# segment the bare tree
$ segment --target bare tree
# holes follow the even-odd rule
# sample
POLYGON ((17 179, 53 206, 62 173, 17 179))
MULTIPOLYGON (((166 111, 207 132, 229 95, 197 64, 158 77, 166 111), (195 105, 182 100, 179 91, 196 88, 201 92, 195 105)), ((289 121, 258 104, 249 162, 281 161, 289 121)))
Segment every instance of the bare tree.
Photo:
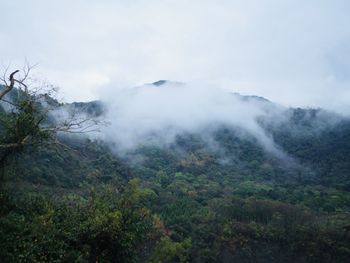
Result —
POLYGON ((100 123, 96 118, 86 115, 77 114, 74 110, 69 110, 67 115, 64 118, 58 119, 53 118, 55 111, 61 106, 57 103, 54 105, 48 105, 47 100, 53 100, 50 96, 54 90, 51 87, 43 93, 43 89, 32 87, 27 81, 33 67, 28 65, 22 70, 16 70, 8 74, 8 69, 6 69, 2 78, 0 78, 2 85, 0 83, 0 165, 2 165, 5 159, 12 153, 22 151, 25 147, 46 144, 55 144, 65 146, 56 136, 61 133, 84 133, 98 130, 98 126, 100 123))

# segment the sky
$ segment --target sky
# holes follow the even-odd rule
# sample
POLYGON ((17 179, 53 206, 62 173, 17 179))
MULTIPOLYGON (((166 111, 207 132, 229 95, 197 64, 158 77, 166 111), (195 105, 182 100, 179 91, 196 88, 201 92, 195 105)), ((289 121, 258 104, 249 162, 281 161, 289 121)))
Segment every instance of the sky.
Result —
POLYGON ((131 87, 164 79, 188 83, 199 82, 225 90, 262 96, 286 106, 321 107, 350 115, 350 1, 346 0, 162 0, 64 0, 57 1, 39 0, 0 0, 0 63, 1 69, 10 64, 12 68, 21 67, 26 60, 33 64, 38 64, 33 74, 59 87, 66 101, 85 101, 105 97, 109 90, 131 87))

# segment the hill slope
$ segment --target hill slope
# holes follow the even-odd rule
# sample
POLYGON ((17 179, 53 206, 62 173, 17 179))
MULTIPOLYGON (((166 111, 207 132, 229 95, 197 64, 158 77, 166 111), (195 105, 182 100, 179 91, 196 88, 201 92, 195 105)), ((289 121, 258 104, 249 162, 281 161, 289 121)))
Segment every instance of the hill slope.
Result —
MULTIPOLYGON (((56 198, 74 193, 82 198, 89 196, 90 188, 112 185, 122 188, 132 178, 138 178, 142 189, 147 192, 146 205, 153 213, 158 214, 164 225, 166 235, 174 242, 184 242, 188 248, 186 257, 189 262, 343 262, 350 256, 349 216, 350 192, 350 120, 320 109, 283 109, 279 111, 271 110, 278 106, 263 98, 234 95, 246 103, 260 103, 265 110, 272 112, 256 120, 259 126, 274 143, 273 150, 267 149, 258 138, 239 127, 219 123, 210 128, 210 132, 180 132, 168 143, 154 143, 158 137, 153 136, 151 142, 142 144, 123 152, 116 152, 113 141, 90 139, 86 137, 64 137, 64 141, 71 149, 50 147, 26 150, 8 170, 9 180, 6 187, 21 196, 24 191, 40 191, 56 198), (277 114, 284 118, 273 118, 277 114)), ((101 102, 69 104, 63 107, 73 107, 82 113, 97 116, 104 115, 106 110, 101 102)), ((179 262, 181 258, 175 255, 166 262, 179 262)), ((157 87, 163 82, 156 82, 157 87)))

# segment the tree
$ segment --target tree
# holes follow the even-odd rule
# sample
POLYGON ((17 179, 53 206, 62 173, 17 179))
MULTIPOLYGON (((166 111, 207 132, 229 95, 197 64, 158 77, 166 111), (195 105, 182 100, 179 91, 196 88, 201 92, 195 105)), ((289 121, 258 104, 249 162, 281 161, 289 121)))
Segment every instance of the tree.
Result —
MULTIPOLYGON (((10 212, 0 213, 0 262, 89 262, 93 263, 122 262, 142 262, 152 255, 155 244, 164 234, 163 225, 159 220, 145 205, 142 199, 147 198, 147 192, 137 186, 137 181, 133 180, 119 192, 111 185, 92 189, 89 197, 83 197, 72 193, 59 200, 41 193, 27 193, 22 197, 16 200, 11 200, 8 206, 14 205, 10 212)), ((176 248, 169 250, 172 244, 169 239, 163 249, 171 255, 164 254, 162 258, 167 258, 173 255, 184 258, 184 247, 176 242, 176 248)), ((154 260, 150 262, 165 262, 154 260)))
POLYGON ((55 89, 50 86, 46 90, 42 87, 33 87, 29 85, 28 80, 32 67, 28 65, 22 70, 14 70, 7 79, 7 70, 5 71, 4 76, 0 79, 3 83, 0 93, 0 166, 3 166, 8 157, 14 154, 22 151, 27 147, 45 144, 53 144, 65 146, 56 136, 61 133, 81 133, 96 130, 98 123, 97 119, 87 116, 79 116, 73 111, 68 111, 64 118, 59 120, 53 117, 53 112, 61 105, 51 97, 55 93, 55 89))

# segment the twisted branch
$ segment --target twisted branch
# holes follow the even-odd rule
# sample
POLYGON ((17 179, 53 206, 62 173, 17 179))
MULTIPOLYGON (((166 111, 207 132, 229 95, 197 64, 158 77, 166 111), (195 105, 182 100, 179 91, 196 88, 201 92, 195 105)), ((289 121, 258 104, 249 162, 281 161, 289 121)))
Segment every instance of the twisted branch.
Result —
POLYGON ((5 88, 0 94, 0 100, 2 100, 5 95, 11 91, 14 87, 15 82, 17 82, 17 81, 14 77, 15 74, 19 72, 19 70, 15 70, 17 71, 12 72, 9 77, 10 83, 10 84, 5 86, 5 88))

